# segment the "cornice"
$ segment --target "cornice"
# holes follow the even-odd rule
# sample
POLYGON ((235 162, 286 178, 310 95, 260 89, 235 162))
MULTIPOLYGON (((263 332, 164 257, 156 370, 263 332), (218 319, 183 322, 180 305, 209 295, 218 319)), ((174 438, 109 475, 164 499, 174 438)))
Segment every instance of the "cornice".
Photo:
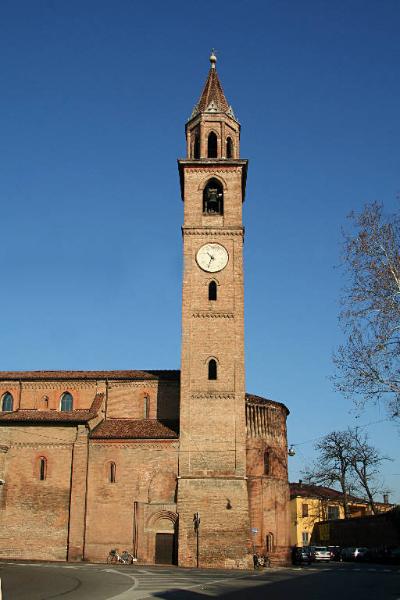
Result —
POLYGON ((72 448, 75 442, 72 441, 68 442, 59 442, 55 443, 47 442, 10 442, 10 448, 16 448, 14 449, 23 448, 72 448))
POLYGON ((175 449, 179 448, 179 442, 175 440, 165 440, 156 442, 153 440, 125 440, 124 441, 116 439, 100 440, 91 439, 89 444, 92 449, 103 449, 106 447, 129 448, 133 449, 140 448, 161 450, 170 449, 170 448, 175 449))
POLYGON ((226 392, 198 392, 196 393, 192 393, 191 396, 192 399, 201 400, 207 399, 214 400, 226 399, 233 400, 235 399, 235 395, 234 393, 226 392))
POLYGON ((55 390, 76 389, 92 389, 97 387, 97 381, 82 381, 70 379, 66 379, 59 381, 47 381, 43 380, 34 382, 26 381, 28 382, 22 382, 22 389, 26 391, 29 390, 35 391, 45 389, 55 390))
POLYGON ((215 319, 222 318, 231 319, 235 318, 233 313, 211 312, 207 312, 197 311, 199 312, 194 312, 192 313, 192 317, 197 318, 204 318, 215 319))
POLYGON ((182 233, 185 237, 186 235, 201 236, 218 236, 216 237, 224 236, 237 236, 244 237, 244 228, 224 229, 226 228, 208 228, 192 227, 188 227, 182 226, 182 233))
POLYGON ((175 387, 179 387, 179 381, 171 381, 146 380, 142 381, 109 381, 109 389, 114 388, 128 388, 132 389, 139 388, 157 388, 160 384, 163 388, 167 386, 175 387))

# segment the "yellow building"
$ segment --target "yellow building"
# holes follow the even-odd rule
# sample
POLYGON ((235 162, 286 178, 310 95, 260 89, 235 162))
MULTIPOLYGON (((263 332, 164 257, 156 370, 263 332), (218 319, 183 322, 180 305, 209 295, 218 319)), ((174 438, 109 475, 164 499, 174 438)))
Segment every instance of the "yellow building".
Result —
MULTIPOLYGON (((315 523, 321 521, 341 519, 345 519, 343 504, 343 494, 336 490, 321 486, 305 484, 301 481, 290 484, 290 542, 291 546, 305 546, 309 545, 312 532, 315 523)), ((371 508, 367 502, 352 496, 348 496, 350 515, 352 517, 358 517, 372 514, 371 508)), ((381 513, 393 508, 393 505, 388 503, 386 497, 384 503, 375 503, 381 513)))

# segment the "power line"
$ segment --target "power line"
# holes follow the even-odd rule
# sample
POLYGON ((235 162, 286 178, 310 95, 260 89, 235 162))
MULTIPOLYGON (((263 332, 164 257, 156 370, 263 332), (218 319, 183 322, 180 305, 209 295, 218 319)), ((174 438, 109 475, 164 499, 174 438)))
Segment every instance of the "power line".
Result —
MULTIPOLYGON (((295 447, 315 442, 320 440, 324 438, 325 436, 326 435, 321 435, 321 436, 301 442, 289 444, 293 447, 295 447)), ((382 419, 375 421, 373 421, 363 425, 360 425, 355 428, 359 429, 363 429, 372 425, 377 424, 384 422, 390 421, 392 419, 388 418, 384 418, 386 419, 382 419)))

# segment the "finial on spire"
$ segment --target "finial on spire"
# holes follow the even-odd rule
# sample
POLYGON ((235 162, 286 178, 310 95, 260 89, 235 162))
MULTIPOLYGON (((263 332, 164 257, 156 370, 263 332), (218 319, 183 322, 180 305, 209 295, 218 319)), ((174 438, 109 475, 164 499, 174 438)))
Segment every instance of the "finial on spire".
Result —
POLYGON ((214 69, 216 68, 216 64, 217 58, 215 54, 215 50, 213 49, 212 48, 210 57, 209 59, 211 64, 211 68, 214 69))

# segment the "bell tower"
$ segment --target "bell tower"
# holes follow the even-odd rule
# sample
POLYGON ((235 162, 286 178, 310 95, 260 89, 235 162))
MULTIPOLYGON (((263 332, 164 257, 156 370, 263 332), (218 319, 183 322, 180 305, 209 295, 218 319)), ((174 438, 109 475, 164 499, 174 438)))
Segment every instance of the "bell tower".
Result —
POLYGON ((184 203, 183 238, 184 266, 183 281, 179 476, 178 487, 179 539, 179 564, 183 566, 228 567, 248 567, 249 521, 246 462, 243 264, 243 241, 242 204, 244 199, 247 169, 247 160, 240 158, 240 125, 225 97, 216 69, 216 58, 213 52, 210 57, 211 66, 202 94, 186 125, 187 157, 178 161, 182 199, 184 203))

